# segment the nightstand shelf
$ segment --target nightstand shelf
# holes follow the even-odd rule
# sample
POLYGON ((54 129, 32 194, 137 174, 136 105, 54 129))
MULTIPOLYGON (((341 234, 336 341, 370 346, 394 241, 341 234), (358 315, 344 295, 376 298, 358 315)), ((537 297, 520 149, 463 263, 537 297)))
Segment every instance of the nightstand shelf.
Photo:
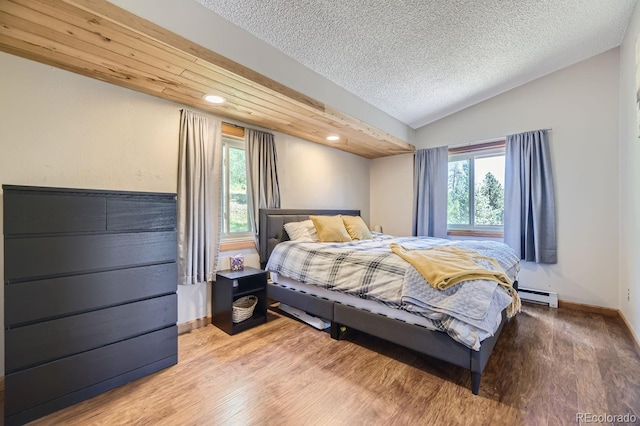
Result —
POLYGON ((225 332, 232 335, 266 322, 267 312, 267 297, 266 293, 267 279, 267 272, 256 268, 246 267, 241 271, 226 270, 217 272, 216 281, 213 285, 212 294, 212 306, 213 314, 212 323, 225 332), (251 317, 238 323, 233 323, 232 319, 233 307, 233 302, 243 296, 254 295, 259 299, 251 317))

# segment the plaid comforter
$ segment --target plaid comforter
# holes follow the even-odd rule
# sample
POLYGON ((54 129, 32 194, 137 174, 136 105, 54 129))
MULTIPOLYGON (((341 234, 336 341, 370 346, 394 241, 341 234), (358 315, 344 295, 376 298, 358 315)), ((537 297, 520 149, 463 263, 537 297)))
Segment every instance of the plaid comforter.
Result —
POLYGON ((425 248, 445 244, 453 244, 479 251, 484 255, 495 259, 512 281, 516 279, 519 268, 519 259, 509 247, 501 243, 490 241, 458 241, 421 237, 393 237, 382 234, 375 234, 374 239, 344 243, 317 243, 288 241, 278 244, 272 252, 267 265, 267 270, 301 282, 375 301, 397 309, 402 309, 431 320, 434 328, 446 332, 454 339, 478 351, 481 341, 493 334, 499 325, 502 311, 512 300, 495 282, 478 281, 474 282, 469 281, 453 286, 449 292, 433 291, 419 273, 407 262, 390 250, 390 243, 395 242, 409 249, 425 248))

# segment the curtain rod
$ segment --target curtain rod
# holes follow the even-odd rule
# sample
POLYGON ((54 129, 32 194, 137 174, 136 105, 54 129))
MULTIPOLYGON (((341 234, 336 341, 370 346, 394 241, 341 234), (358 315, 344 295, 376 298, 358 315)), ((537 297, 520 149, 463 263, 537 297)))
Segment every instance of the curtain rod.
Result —
MULTIPOLYGON (((470 146, 485 143, 495 142, 506 139, 507 134, 506 136, 502 136, 491 138, 485 139, 471 142, 467 142, 453 145, 448 145, 448 148, 454 148, 466 146, 470 146)), ((553 129, 551 128, 547 128, 545 129, 537 129, 540 130, 545 130, 550 131, 553 129)), ((513 133, 516 134, 518 133, 513 133)))

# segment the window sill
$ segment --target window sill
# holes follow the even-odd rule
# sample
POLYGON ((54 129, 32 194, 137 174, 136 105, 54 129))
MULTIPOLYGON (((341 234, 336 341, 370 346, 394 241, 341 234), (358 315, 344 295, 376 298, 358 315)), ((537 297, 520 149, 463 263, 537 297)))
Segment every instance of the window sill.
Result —
POLYGON ((464 236, 475 237, 496 238, 503 238, 504 236, 502 231, 481 230, 461 229, 450 229, 447 231, 447 235, 452 236, 464 236))
POLYGON ((256 249, 255 242, 254 240, 232 240, 228 241, 222 241, 220 244, 220 252, 239 250, 246 249, 256 249))

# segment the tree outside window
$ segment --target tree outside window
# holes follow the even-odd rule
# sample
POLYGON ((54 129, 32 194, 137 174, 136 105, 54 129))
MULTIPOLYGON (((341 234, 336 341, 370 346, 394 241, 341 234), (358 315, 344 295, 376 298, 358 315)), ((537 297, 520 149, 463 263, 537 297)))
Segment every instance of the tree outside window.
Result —
POLYGON ((222 234, 226 237, 246 237, 251 231, 251 226, 249 217, 245 150, 243 141, 231 139, 223 138, 223 204, 222 234))
POLYGON ((475 230, 479 229, 501 231, 504 221, 504 144, 496 147, 494 143, 492 146, 486 149, 467 151, 450 152, 448 168, 448 226, 450 230, 475 230))

